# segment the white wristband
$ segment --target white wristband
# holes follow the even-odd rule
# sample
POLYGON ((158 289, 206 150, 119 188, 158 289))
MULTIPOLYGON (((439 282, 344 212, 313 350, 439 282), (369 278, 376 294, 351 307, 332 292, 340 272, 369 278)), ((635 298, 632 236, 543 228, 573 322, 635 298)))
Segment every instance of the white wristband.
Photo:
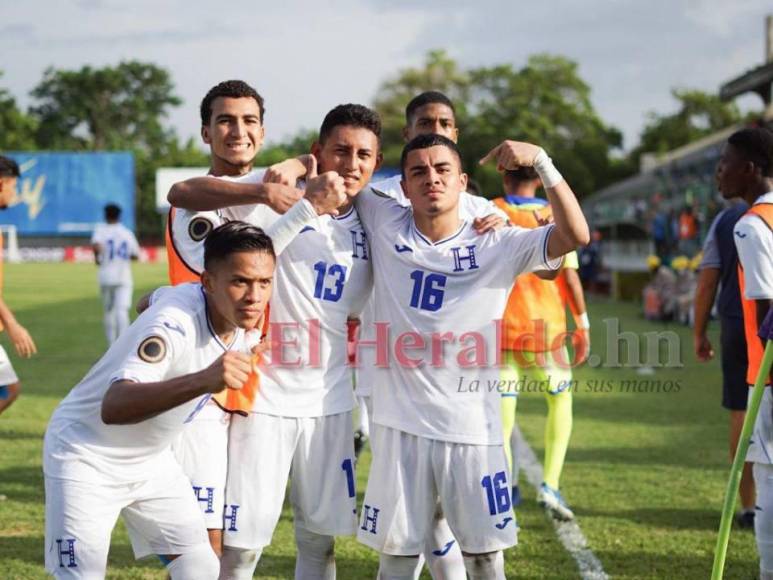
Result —
POLYGON ((533 166, 540 178, 545 188, 553 188, 563 181, 564 179, 560 173, 553 164, 551 159, 541 147, 539 152, 535 158, 533 166))
POLYGON ((583 312, 583 313, 575 317, 575 322, 578 329, 589 329, 590 327, 589 318, 587 312, 583 312))

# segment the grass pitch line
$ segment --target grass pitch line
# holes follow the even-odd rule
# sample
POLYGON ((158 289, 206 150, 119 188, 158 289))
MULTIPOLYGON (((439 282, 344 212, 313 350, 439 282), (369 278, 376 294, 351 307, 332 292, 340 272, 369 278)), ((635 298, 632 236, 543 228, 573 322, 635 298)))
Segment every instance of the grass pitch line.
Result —
MULTIPOLYGON (((608 580, 608 576, 604 571, 601 563, 589 547, 585 537, 576 521, 561 522, 551 518, 559 540, 575 561, 578 567, 580 575, 583 580, 608 580)), ((521 469, 525 472, 527 481, 537 490, 543 480, 542 466, 516 424, 515 431, 518 440, 517 447, 518 461, 521 469)))

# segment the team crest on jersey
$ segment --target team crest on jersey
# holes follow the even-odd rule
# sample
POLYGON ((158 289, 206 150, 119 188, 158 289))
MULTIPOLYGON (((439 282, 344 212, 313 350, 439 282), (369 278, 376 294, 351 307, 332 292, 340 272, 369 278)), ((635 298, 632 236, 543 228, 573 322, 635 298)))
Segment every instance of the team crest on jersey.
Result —
POLYGON ((202 217, 197 217, 189 222, 188 231, 189 235, 192 240, 198 242, 206 238, 213 229, 213 224, 209 219, 202 217))
POLYGON ((138 355, 141 360, 150 363, 157 363, 164 359, 167 351, 167 347, 164 339, 157 335, 152 335, 142 341, 138 348, 138 355))

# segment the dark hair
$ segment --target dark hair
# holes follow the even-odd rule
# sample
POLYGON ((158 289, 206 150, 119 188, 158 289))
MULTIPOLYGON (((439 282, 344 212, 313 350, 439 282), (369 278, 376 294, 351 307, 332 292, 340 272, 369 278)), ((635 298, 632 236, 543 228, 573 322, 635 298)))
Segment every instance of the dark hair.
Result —
POLYGON ((440 92, 436 91, 426 91, 416 96, 410 101, 406 107, 405 114, 406 124, 410 125, 413 121, 413 117, 417 109, 429 104, 442 104, 448 106, 455 115, 455 108, 452 102, 447 96, 440 92))
POLYGON ((405 179, 405 167, 407 156, 411 151, 422 149, 426 149, 435 146, 443 146, 451 150, 457 158, 461 170, 462 167, 461 154, 455 142, 444 136, 437 134, 424 134, 416 137, 406 144, 401 155, 401 174, 405 179))
POLYGON ((539 178, 539 175, 533 167, 519 167, 518 169, 512 170, 506 170, 504 173, 504 177, 507 182, 513 185, 517 185, 524 182, 532 181, 539 178))
POLYGON ((745 159, 751 162, 759 168, 764 177, 773 177, 773 132, 765 128, 746 128, 732 134, 728 139, 728 143, 734 147, 745 159))
POLYGON ((263 97, 252 87, 243 81, 239 80, 228 80, 220 83, 210 89, 201 102, 200 111, 202 126, 210 124, 212 113, 212 105, 215 99, 219 97, 240 98, 253 98, 257 103, 259 107, 261 124, 264 120, 265 110, 263 97))
POLYGON ((19 167, 16 161, 8 157, 0 156, 0 177, 20 177, 20 172, 19 167))
POLYGON ((254 251, 266 253, 276 259, 272 241, 268 235, 261 229, 241 221, 230 221, 214 229, 206 238, 204 245, 204 269, 209 270, 213 263, 223 260, 233 253, 254 251))
POLYGON ((117 221, 120 217, 121 213, 121 209, 118 205, 114 204, 109 204, 105 206, 104 210, 105 220, 112 222, 117 221))
POLYGON ((376 135, 379 145, 381 144, 381 120, 378 113, 362 105, 356 104, 343 104, 337 106, 326 115, 320 128, 319 135, 319 143, 324 144, 327 139, 335 128, 339 126, 348 126, 367 129, 376 135))

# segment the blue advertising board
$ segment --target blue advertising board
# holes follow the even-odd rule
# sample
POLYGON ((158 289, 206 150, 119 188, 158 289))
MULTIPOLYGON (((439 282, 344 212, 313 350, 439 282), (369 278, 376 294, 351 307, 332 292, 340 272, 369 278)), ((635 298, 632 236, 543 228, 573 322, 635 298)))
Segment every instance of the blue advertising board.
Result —
POLYGON ((111 202, 122 208, 121 222, 130 229, 135 230, 135 183, 133 154, 126 152, 96 152, 92 153, 56 152, 11 152, 3 154, 14 159, 20 165, 21 175, 18 181, 16 195, 6 211, 0 213, 0 223, 16 225, 19 235, 89 235, 96 225, 104 221, 103 207, 111 202))

